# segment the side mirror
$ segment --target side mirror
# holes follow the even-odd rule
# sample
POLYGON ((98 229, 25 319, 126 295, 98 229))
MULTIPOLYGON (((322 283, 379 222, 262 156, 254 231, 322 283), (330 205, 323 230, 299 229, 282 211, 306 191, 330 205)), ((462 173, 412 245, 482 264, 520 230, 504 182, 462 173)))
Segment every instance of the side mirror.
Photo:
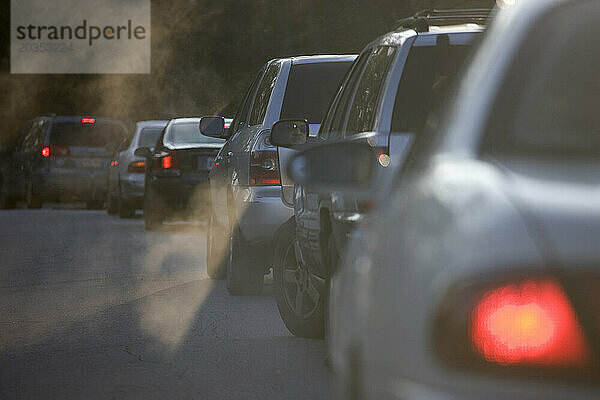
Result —
POLYGON ((225 118, 218 116, 213 117, 202 117, 199 124, 199 129, 202 134, 206 136, 218 138, 222 138, 225 133, 225 118))
POLYGON ((152 157, 152 151, 147 147, 140 147, 135 150, 134 153, 136 156, 148 159, 152 157))
POLYGON ((365 188, 373 176, 376 166, 376 156, 373 148, 363 143, 351 142, 340 142, 336 143, 330 143, 310 148, 295 155, 289 163, 287 173, 296 184, 324 186, 331 190, 338 189, 345 190, 359 190, 365 188))
POLYGON ((271 143, 276 146, 287 147, 289 148, 305 144, 309 135, 309 123, 305 120, 280 120, 274 124, 271 130, 270 139, 271 143))

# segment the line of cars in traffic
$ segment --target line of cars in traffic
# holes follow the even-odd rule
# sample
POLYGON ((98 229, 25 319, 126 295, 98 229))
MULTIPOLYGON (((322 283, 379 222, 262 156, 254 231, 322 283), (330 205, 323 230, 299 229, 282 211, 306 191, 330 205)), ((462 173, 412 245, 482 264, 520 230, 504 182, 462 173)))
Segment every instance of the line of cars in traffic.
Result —
MULTIPOLYGON (((311 119, 279 116, 267 136, 273 152, 277 151, 282 204, 292 208, 288 219, 276 229, 269 247, 259 247, 272 258, 278 307, 286 326, 297 336, 327 337, 338 398, 358 399, 507 398, 518 399, 590 399, 600 397, 600 351, 598 241, 600 237, 599 159, 600 153, 600 81, 596 72, 600 54, 598 41, 589 39, 599 33, 600 3, 594 0, 531 0, 496 9, 487 29, 487 14, 481 10, 427 11, 401 22, 401 27, 369 44, 354 61, 334 95, 316 135, 311 119)), ((211 171, 211 190, 217 173, 225 175, 227 194, 213 201, 214 218, 224 222, 210 224, 208 237, 227 236, 225 257, 215 259, 210 276, 227 276, 245 260, 258 260, 239 226, 240 211, 262 201, 253 195, 252 181, 240 172, 233 152, 232 167, 211 171)), ((202 118, 201 129, 206 135, 219 136, 222 131, 220 118, 202 118)), ((260 288, 251 276, 246 287, 227 281, 232 294, 251 293, 260 288)), ((246 109, 233 119, 248 128, 246 109)), ((262 92, 249 96, 264 102, 262 92)), ((266 168, 276 164, 270 161, 261 165, 266 168)))
MULTIPOLYGON (((143 207, 146 228, 151 229, 182 212, 207 220, 207 272, 212 279, 225 279, 231 295, 259 294, 265 275, 272 267, 279 313, 290 332, 303 337, 327 337, 338 397, 353 399, 511 398, 516 399, 591 399, 600 397, 600 274, 598 269, 600 229, 600 116, 599 41, 600 2, 596 0, 528 0, 494 10, 491 22, 488 10, 428 10, 401 21, 399 27, 368 44, 358 55, 305 56, 275 59, 265 64, 250 84, 233 119, 208 117, 139 122, 132 138, 123 135, 122 125, 113 121, 117 146, 108 160, 105 151, 85 149, 27 135, 25 140, 41 157, 49 176, 67 164, 82 168, 85 160, 105 157, 107 210, 126 218, 143 207)), ((39 206, 40 180, 26 171, 14 187, 33 207, 39 206)), ((17 194, 4 189, 14 184, 3 178, 1 205, 12 206, 17 194)), ((71 119, 78 130, 109 121, 71 119)), ((89 207, 98 206, 95 195, 85 199, 89 207)))

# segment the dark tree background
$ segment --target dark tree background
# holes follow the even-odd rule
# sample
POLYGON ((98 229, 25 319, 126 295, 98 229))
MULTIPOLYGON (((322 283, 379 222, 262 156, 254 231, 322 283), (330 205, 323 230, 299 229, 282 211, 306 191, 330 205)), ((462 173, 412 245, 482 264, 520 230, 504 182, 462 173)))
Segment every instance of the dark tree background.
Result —
POLYGON ((11 75, 10 70, 10 0, 0 0, 2 6, 0 16, 0 124, 0 141, 7 142, 18 136, 25 121, 43 113, 99 115, 122 119, 131 123, 137 120, 192 116, 220 113, 232 117, 240 96, 260 66, 270 58, 304 54, 332 54, 355 53, 378 36, 395 28, 395 21, 426 7, 450 8, 459 7, 491 7, 494 0, 295 0, 152 0, 151 40, 152 74, 138 75, 11 75))

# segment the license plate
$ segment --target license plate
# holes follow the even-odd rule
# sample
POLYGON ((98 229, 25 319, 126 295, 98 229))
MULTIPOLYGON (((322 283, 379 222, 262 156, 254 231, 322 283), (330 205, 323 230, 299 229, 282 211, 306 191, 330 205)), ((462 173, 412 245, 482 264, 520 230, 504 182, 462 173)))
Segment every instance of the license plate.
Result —
POLYGON ((200 170, 209 170, 213 167, 214 163, 214 158, 212 157, 201 156, 197 158, 197 169, 200 170))
POLYGON ((100 159, 82 159, 81 162, 81 166, 85 168, 100 168, 102 165, 102 160, 100 159))

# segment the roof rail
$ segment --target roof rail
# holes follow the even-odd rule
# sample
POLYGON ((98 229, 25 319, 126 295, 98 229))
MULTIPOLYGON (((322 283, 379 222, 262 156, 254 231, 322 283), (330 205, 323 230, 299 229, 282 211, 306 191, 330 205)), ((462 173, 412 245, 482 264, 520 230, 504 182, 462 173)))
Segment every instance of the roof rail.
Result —
POLYGON ((458 25, 471 23, 476 24, 485 24, 492 10, 493 9, 480 8, 476 9, 426 9, 421 11, 410 17, 404 18, 399 20, 397 30, 404 29, 412 29, 418 32, 427 32, 430 26, 458 25))

